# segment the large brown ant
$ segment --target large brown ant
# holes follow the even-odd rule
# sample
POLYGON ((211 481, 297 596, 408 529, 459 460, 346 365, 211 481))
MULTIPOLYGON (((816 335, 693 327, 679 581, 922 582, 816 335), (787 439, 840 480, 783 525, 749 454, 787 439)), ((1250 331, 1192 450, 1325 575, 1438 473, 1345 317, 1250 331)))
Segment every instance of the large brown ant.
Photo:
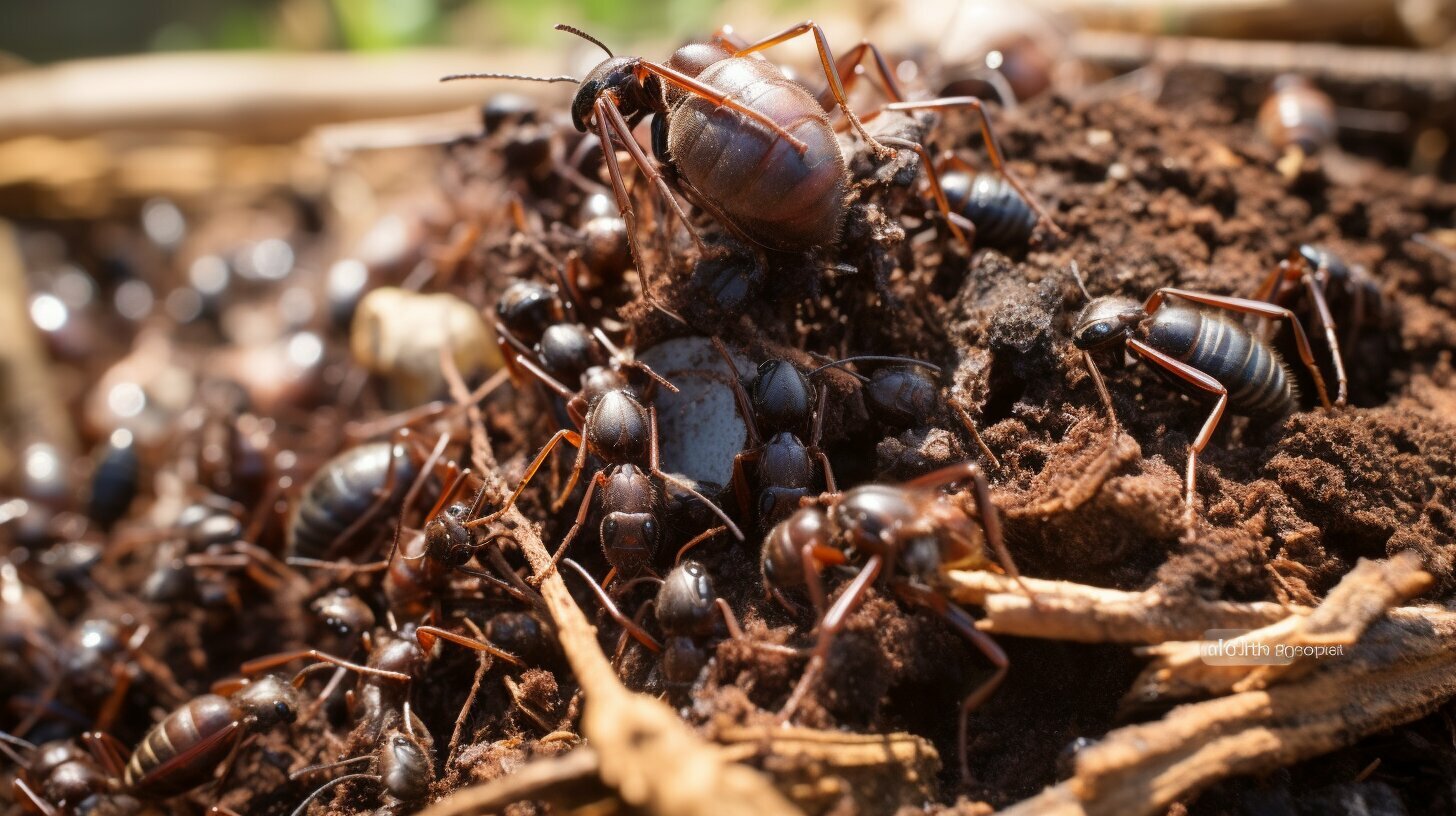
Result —
MULTIPOLYGON (((64 746, 31 747, 35 761, 23 764, 31 783, 18 780, 15 789, 19 797, 46 816, 57 814, 56 805, 74 813, 80 802, 71 800, 92 795, 123 795, 145 800, 163 800, 189 791, 210 781, 220 766, 228 768, 245 739, 297 720, 299 696, 295 688, 281 677, 271 675, 237 685, 225 696, 220 694, 234 684, 221 684, 211 693, 195 697, 165 716, 148 731, 129 754, 119 742, 99 731, 82 736, 90 756, 64 746)), ((27 743, 7 735, 6 740, 23 747, 27 743)), ((214 808, 216 813, 231 813, 224 808, 214 808)))
POLYGON ((970 776, 965 749, 969 714, 996 690, 1010 665, 1004 653, 992 639, 975 627, 971 616, 938 591, 939 575, 945 569, 976 569, 989 567, 988 548, 1004 568, 1019 581, 1019 575, 1002 539, 999 513, 991 500, 989 486, 979 467, 968 462, 946 467, 900 485, 867 484, 825 498, 826 507, 804 506, 770 532, 763 549, 764 581, 775 592, 780 592, 792 582, 804 582, 822 615, 808 666, 778 716, 782 722, 790 719, 822 670, 831 646, 852 611, 862 602, 869 587, 882 577, 900 598, 938 613, 992 662, 997 671, 966 697, 961 706, 959 733, 962 774, 970 776), (827 606, 819 573, 823 566, 845 564, 855 557, 864 558, 855 576, 832 605, 827 606), (940 488, 970 479, 973 514, 964 493, 947 494, 940 488))
MULTIPOLYGON (((1275 417, 1290 413, 1298 405, 1291 372, 1273 349, 1249 329, 1201 306, 1290 323, 1301 360, 1311 375, 1321 404, 1328 409, 1332 404, 1302 325, 1289 309, 1265 302, 1164 287, 1155 291, 1142 305, 1126 297, 1108 296, 1089 301, 1079 316, 1072 332, 1073 345, 1086 352, 1101 349, 1128 349, 1165 372, 1184 387, 1215 399, 1206 422, 1190 446, 1185 479, 1185 502, 1191 515, 1195 492, 1195 469, 1198 454, 1207 446, 1225 410, 1241 415, 1275 417)), ((1344 404, 1346 386, 1343 366, 1321 288, 1311 283, 1306 289, 1314 299, 1336 362, 1339 380, 1338 405, 1344 404)))
POLYGON ((612 144, 621 144, 687 227, 700 251, 705 247, 668 181, 673 179, 688 198, 745 239, 771 249, 794 252, 828 246, 839 233, 845 214, 849 177, 845 160, 823 105, 802 86, 786 78, 776 65, 750 56, 798 36, 813 34, 832 98, 850 124, 876 154, 885 155, 890 151, 868 134, 847 103, 846 87, 866 49, 857 47, 846 61, 836 61, 822 29, 810 20, 755 43, 742 42, 725 27, 709 42, 683 46, 663 64, 636 57, 617 57, 598 40, 568 25, 556 26, 600 46, 609 56, 582 81, 570 76, 538 77, 496 73, 459 74, 444 79, 487 78, 579 83, 571 118, 578 130, 595 129, 603 146, 609 176, 637 258, 643 257, 636 242, 635 214, 612 144), (660 172, 631 135, 634 125, 653 113, 653 153, 666 172, 660 172))

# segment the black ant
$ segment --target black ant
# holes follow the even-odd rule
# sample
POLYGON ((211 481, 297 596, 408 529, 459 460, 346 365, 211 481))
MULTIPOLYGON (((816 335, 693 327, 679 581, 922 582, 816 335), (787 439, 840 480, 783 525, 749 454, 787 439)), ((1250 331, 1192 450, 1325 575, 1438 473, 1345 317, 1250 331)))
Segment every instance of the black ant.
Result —
POLYGON ((1010 664, 1004 652, 990 637, 975 628, 973 618, 937 589, 940 573, 947 569, 981 569, 989 567, 988 548, 1015 579, 1021 580, 1002 538, 999 514, 991 500, 989 486, 980 468, 969 462, 943 468, 900 485, 867 484, 825 498, 826 507, 805 506, 774 528, 763 544, 764 582, 777 594, 791 582, 804 582, 822 616, 808 666, 779 714, 780 721, 788 721, 822 670, 832 644, 851 612, 862 602, 870 586, 883 576, 898 597, 938 613, 988 658, 997 670, 962 701, 960 719, 961 773, 970 776, 965 750, 969 713, 987 699, 1000 684, 1010 664), (855 556, 864 558, 857 573, 834 603, 828 606, 819 573, 822 567, 847 563, 855 556), (970 479, 974 514, 964 493, 948 494, 940 488, 970 479))
MULTIPOLYGON (((1325 384, 1302 325, 1289 309, 1265 302, 1164 287, 1157 290, 1142 304, 1126 297, 1108 296, 1091 300, 1079 315, 1072 333, 1073 345, 1084 351, 1113 348, 1130 350, 1196 392, 1215 398, 1212 410, 1190 447, 1186 473, 1186 506, 1191 515, 1195 492, 1195 468, 1198 454, 1207 446, 1225 410, 1244 416, 1280 417, 1298 406, 1292 374, 1276 352, 1249 329, 1200 306, 1290 322, 1301 359, 1311 374, 1322 406, 1332 407, 1325 384)), ((1331 344, 1339 379, 1339 405, 1344 405, 1345 377, 1332 322, 1325 322, 1326 335, 1331 344)), ((1322 321, 1330 316, 1320 288, 1312 283, 1308 288, 1322 321)))

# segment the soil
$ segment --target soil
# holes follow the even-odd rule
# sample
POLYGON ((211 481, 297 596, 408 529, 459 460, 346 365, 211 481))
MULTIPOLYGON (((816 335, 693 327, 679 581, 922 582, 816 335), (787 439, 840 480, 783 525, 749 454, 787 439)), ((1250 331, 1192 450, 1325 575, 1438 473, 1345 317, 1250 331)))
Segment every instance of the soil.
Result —
MULTIPOLYGON (((918 193, 914 158, 875 161, 855 141, 850 164, 856 183, 836 251, 787 257, 746 246, 705 215, 694 220, 718 255, 701 261, 678 226, 641 195, 646 275, 586 283, 586 311, 629 324, 639 350, 675 336, 714 334, 755 361, 780 355, 806 368, 850 354, 907 355, 941 366, 940 387, 967 407, 999 465, 986 460, 944 404, 908 428, 873 419, 853 376, 830 372, 823 442, 842 488, 874 479, 895 482, 970 457, 988 471, 1015 561, 1023 574, 1180 596, 1313 604, 1359 560, 1414 549, 1437 580, 1427 600, 1448 600, 1456 589, 1456 384, 1449 353, 1456 344, 1456 269, 1409 238, 1456 219, 1456 187, 1329 149, 1286 180, 1238 105, 1205 93, 1206 76, 1167 89, 1162 106, 1142 98, 1039 98, 994 119, 1009 164, 1068 235, 1039 229, 1027 248, 962 253, 918 193), (1185 455, 1209 409, 1142 364, 1099 355, 1119 425, 1135 445, 1117 442, 1069 329, 1083 303, 1073 267, 1092 296, 1145 297, 1160 287, 1249 296, 1278 262, 1303 243, 1319 244, 1369 273, 1382 295, 1344 348, 1352 406, 1323 411, 1293 349, 1284 352, 1301 384, 1301 409, 1284 418, 1228 418, 1198 462, 1198 522, 1188 535, 1182 498, 1185 455), (1043 509, 1045 502, 1083 490, 1091 495, 1074 510, 1043 509)), ((796 723, 817 728, 921 734, 942 757, 935 808, 1005 807, 1056 781, 1077 741, 1158 714, 1123 700, 1144 661, 1127 648, 1003 638, 1011 669, 1002 687, 971 719, 968 780, 958 773, 956 719, 960 700, 993 672, 987 660, 939 618, 873 588, 836 642, 821 681, 800 708, 796 723)), ((447 747, 478 665, 474 652, 443 650, 414 688, 412 705, 433 736, 438 766, 432 796, 507 774, 533 759, 565 753, 580 705, 574 680, 549 643, 532 642, 531 670, 488 669, 453 755, 447 747)), ((1448 714, 1438 714, 1309 762, 1219 784, 1188 805, 1186 813, 1448 813, 1456 809, 1448 779, 1456 762, 1448 714)), ((357 644, 331 640, 302 610, 325 585, 346 582, 383 614, 377 575, 316 577, 306 592, 273 592, 235 575, 211 606, 148 604, 134 597, 153 568, 143 549, 89 582, 155 627, 145 649, 168 663, 187 692, 197 694, 253 656, 309 646, 357 655, 357 644)), ((513 278, 555 279, 551 266, 512 227, 500 204, 507 189, 522 203, 529 229, 553 255, 574 247, 572 235, 543 225, 573 218, 584 196, 554 175, 501 174, 500 151, 514 149, 509 130, 448 148, 437 203, 423 217, 430 247, 448 246, 449 223, 474 223, 480 230, 430 284, 488 309, 513 278)), ((709 736, 738 725, 770 723, 801 673, 804 661, 716 636, 707 668, 690 687, 665 683, 660 655, 619 642, 619 626, 601 617, 602 643, 630 687, 665 696, 709 736)), ((197 793, 166 806, 180 812, 217 801, 251 814, 289 813, 324 777, 288 781, 288 770, 375 749, 337 695, 322 711, 245 748, 224 794, 197 793)), ((812 619, 765 600, 752 519, 738 519, 750 528, 749 545, 719 537, 694 549, 753 641, 804 647, 812 619)), ((501 388, 486 405, 486 426, 511 484, 560 421, 542 391, 501 388)), ((296 452, 303 477, 343 446, 340 435, 317 429, 382 413, 381 383, 371 382, 358 402, 322 409, 327 393, 279 412, 279 435, 296 452)), ((461 575, 444 595, 444 618, 484 621, 519 606, 461 575)), ((555 514, 546 507, 570 460, 563 456, 521 500, 554 544, 573 522, 580 492, 555 514)), ((939 122, 884 115, 870 128, 959 147, 977 142, 969 116, 939 122)), ((174 701, 141 679, 113 731, 129 745, 174 701)), ((893 786, 824 800, 822 813, 886 812, 924 804, 893 786)), ((360 814, 380 806, 378 787, 365 780, 347 786, 313 812, 360 814)), ((594 576, 606 573, 592 518, 572 554, 594 576)), ((657 569, 666 571, 678 544, 706 526, 693 516, 658 553, 657 569)), ((60 604, 66 589, 31 560, 25 572, 60 604)), ((616 598, 628 616, 652 595, 642 584, 616 598)), ((381 516, 364 535, 383 546, 397 518, 381 516)), ((31 738, 71 735, 71 725, 46 718, 31 738)), ((566 577, 586 611, 600 608, 575 575, 566 577)), ((280 551, 277 520, 265 524, 258 543, 280 551)), ((60 698, 79 711, 95 704, 73 689, 60 698)), ((1315 352, 1329 374, 1324 340, 1311 329, 1315 352)), ((404 521, 417 527, 429 503, 421 500, 404 521)), ((331 360, 339 358, 339 333, 329 335, 331 360)))

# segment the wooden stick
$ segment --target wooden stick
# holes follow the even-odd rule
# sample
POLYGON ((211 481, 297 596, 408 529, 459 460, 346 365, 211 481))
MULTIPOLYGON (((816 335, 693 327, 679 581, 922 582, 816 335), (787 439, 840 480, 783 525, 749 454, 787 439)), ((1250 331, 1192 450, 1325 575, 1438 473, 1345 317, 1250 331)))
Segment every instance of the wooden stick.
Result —
MULTIPOLYGON (((1456 695, 1456 613, 1442 608, 1396 608, 1378 619, 1342 654, 1304 664, 1304 676, 1291 672, 1268 674, 1261 665, 1244 667, 1246 676, 1287 682, 1175 708, 1159 721, 1119 728, 1076 755, 1074 777, 1001 812, 1007 816, 1051 814, 1058 816, 1138 816, 1165 812, 1169 806, 1228 776, 1263 773, 1350 745, 1365 736, 1425 717, 1456 695)), ((1317 610, 1291 626, 1319 640, 1329 636, 1346 639, 1383 604, 1420 591, 1431 580, 1412 553, 1354 569, 1317 610)))
POLYGON ((1011 577, 983 571, 949 571, 943 578, 954 601, 982 606, 987 616, 977 626, 987 632, 1094 643, 1135 643, 1154 644, 1172 640, 1198 640, 1208 629, 1254 629, 1309 611, 1267 602, 1238 602, 1191 600, 1176 601, 1153 590, 1133 593, 1066 582, 1024 578, 1033 598, 1024 593, 1011 577))
MULTIPOLYGON (((543 66, 541 58, 510 52, 485 53, 441 50, 375 55, 337 54, 187 53, 142 55, 76 61, 0 75, 0 139, 32 135, 75 137, 113 130, 180 130, 219 133, 238 141, 268 141, 293 139, 324 123, 405 116, 443 111, 480 103, 493 91, 488 83, 439 83, 440 76, 492 63, 525 70, 543 66)), ((512 92, 539 96, 548 92, 529 83, 510 83, 512 92)), ((550 90, 552 100, 564 98, 565 90, 550 90)))

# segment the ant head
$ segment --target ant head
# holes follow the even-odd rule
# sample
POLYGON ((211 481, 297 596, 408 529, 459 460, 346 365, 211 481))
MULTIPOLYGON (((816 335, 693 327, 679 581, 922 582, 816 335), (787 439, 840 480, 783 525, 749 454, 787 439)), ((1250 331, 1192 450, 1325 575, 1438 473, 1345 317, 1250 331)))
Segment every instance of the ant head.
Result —
POLYGON ((697 561, 686 560, 670 572, 659 589, 655 606, 657 622, 666 634, 678 636, 707 636, 712 634, 716 623, 715 612, 716 591, 706 567, 697 561))
POLYGON ((594 114, 595 103, 602 94, 609 93, 618 99, 619 107, 626 113, 640 109, 645 96, 642 84, 637 78, 634 70, 639 59, 631 57, 609 57, 593 69, 582 82, 572 103, 572 122, 578 131, 586 132, 594 114))
POLYGON ((428 521, 425 528, 425 547, 427 556, 448 566, 454 567, 463 566, 474 554, 472 533, 464 524, 471 511, 470 504, 454 503, 428 521))
POLYGON ((280 724, 292 723, 296 720, 299 703, 298 692, 293 685, 277 675, 269 675, 248 683, 234 694, 233 700, 253 722, 257 730, 266 730, 280 724))
POLYGON ((624 559, 630 561, 640 559, 645 564, 657 550, 660 537, 660 524, 653 514, 644 512, 628 512, 616 511, 607 514, 601 522, 600 537, 604 550, 610 554, 614 562, 624 559))
POLYGON ((310 604, 310 608, 328 630, 343 638, 353 638, 373 628, 376 622, 373 612, 367 604, 347 589, 340 588, 319 597, 310 604))
POLYGON ((1129 298, 1111 296, 1094 299, 1085 306, 1078 318, 1072 333, 1073 344, 1080 350, 1092 350, 1111 346, 1124 341, 1132 329, 1147 318, 1147 314, 1137 302, 1129 298))

